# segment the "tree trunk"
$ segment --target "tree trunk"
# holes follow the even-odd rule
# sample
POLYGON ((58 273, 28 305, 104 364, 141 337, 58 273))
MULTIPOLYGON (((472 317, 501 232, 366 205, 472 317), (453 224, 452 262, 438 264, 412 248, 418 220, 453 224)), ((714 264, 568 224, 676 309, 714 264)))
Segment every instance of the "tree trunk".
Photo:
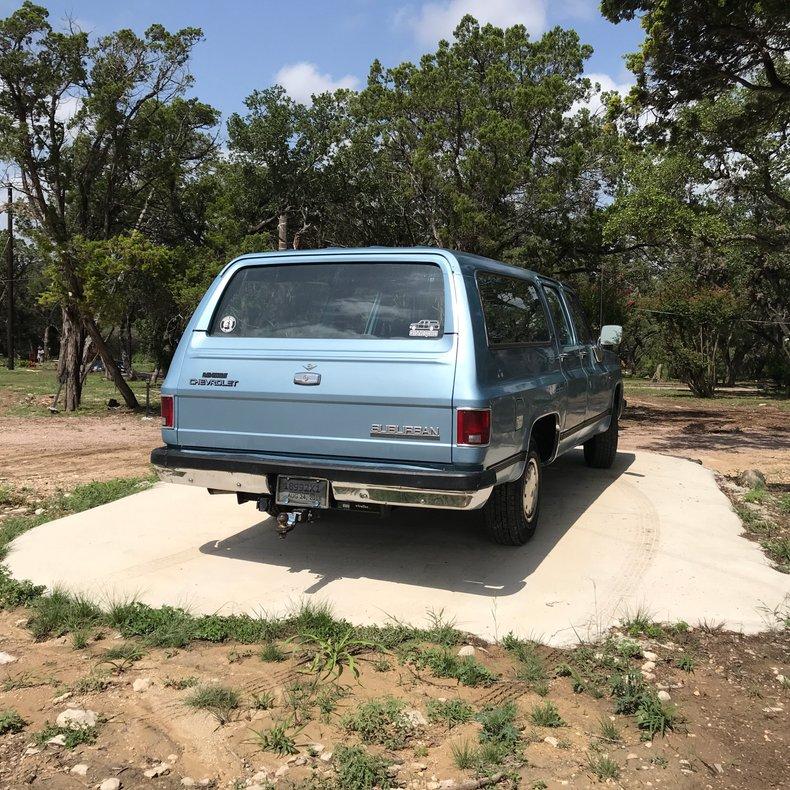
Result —
POLYGON ((133 374, 132 361, 132 347, 131 320, 129 314, 124 314, 121 321, 120 332, 121 361, 124 372, 130 376, 133 374))
POLYGON ((85 338, 84 331, 78 312, 74 306, 68 305, 62 309, 62 328, 60 342, 60 351, 58 361, 58 378, 62 386, 64 397, 64 408, 68 411, 74 411, 80 407, 82 391, 81 370, 82 356, 85 338))
POLYGON ((278 250, 288 250, 288 217, 287 213, 280 213, 278 221, 278 250))
POLYGON ((135 395, 124 378, 100 332, 92 317, 84 317, 84 322, 86 330, 90 335, 103 362, 106 370, 128 407, 134 409, 139 408, 139 403, 135 395))

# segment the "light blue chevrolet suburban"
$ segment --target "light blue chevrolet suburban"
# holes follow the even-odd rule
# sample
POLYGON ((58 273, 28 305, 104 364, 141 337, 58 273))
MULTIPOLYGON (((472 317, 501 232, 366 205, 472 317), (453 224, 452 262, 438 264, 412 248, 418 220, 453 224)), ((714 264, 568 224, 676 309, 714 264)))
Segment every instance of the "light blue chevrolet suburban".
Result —
POLYGON ((617 452, 618 420, 624 403, 619 360, 612 349, 619 341, 620 327, 607 326, 595 340, 576 296, 561 283, 526 270, 469 254, 430 248, 331 249, 244 255, 228 264, 215 279, 186 328, 162 388, 162 435, 166 446, 153 450, 151 460, 163 480, 207 488, 213 493, 236 493, 239 502, 255 501, 259 509, 274 516, 281 535, 325 509, 382 511, 401 506, 482 511, 489 534, 496 543, 521 546, 534 534, 539 516, 542 468, 581 443, 588 466, 610 468, 617 452))

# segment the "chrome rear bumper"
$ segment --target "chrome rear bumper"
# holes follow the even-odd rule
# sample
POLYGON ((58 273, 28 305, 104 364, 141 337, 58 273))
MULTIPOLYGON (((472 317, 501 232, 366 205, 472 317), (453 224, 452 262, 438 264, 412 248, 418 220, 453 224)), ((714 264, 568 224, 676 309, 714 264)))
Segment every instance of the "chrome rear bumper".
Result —
MULTIPOLYGON (((335 501, 363 504, 446 509, 473 510, 482 507, 489 498, 493 486, 487 486, 478 490, 467 491, 436 490, 353 482, 329 481, 335 501)), ((272 495, 267 476, 237 471, 154 466, 159 479, 165 482, 206 488, 216 493, 248 493, 264 495, 272 495)))

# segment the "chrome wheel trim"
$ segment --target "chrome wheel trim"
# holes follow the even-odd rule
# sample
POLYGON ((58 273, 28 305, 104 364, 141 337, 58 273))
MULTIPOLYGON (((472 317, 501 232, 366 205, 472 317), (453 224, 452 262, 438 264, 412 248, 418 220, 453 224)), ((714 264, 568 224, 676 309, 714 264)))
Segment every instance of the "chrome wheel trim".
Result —
POLYGON ((532 519, 537 509, 539 489, 539 477, 540 473, 537 460, 533 457, 528 459, 527 465, 524 472, 522 507, 525 517, 528 521, 532 519))

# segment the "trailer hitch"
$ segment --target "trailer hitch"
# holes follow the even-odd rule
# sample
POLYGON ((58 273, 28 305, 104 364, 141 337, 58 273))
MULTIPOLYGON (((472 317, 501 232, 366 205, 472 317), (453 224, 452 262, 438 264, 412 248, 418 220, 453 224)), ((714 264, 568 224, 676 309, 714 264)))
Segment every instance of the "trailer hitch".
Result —
POLYGON ((279 513, 276 518, 277 524, 276 528, 279 537, 284 539, 289 532, 299 523, 312 521, 312 512, 309 510, 295 510, 279 513))

